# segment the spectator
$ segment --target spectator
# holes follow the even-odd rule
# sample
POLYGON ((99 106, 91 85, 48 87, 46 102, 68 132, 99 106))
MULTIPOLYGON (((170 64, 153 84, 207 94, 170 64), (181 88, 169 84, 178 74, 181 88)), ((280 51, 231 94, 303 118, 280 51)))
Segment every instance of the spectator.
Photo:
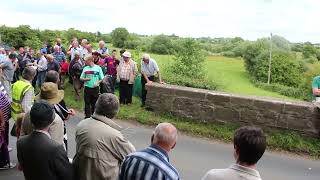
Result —
POLYGON ((87 49, 88 43, 87 39, 82 39, 81 43, 81 47, 82 57, 86 57, 84 56, 88 55, 88 50, 87 49))
POLYGON ((122 56, 125 51, 126 53, 126 50, 125 49, 121 49, 119 53, 120 53, 120 60, 119 58, 120 64, 123 60, 123 56, 122 56))
POLYGON ((234 156, 237 164, 232 165, 226 169, 213 169, 207 172, 205 176, 201 180, 241 180, 245 179, 252 180, 261 180, 260 174, 256 169, 256 164, 265 152, 266 146, 266 137, 263 132, 260 128, 245 126, 247 127, 242 127, 237 130, 234 135, 234 156))
POLYGON ((47 71, 53 70, 59 73, 60 73, 60 66, 58 62, 53 59, 55 58, 51 55, 47 55, 47 57, 46 55, 48 63, 47 66, 47 71))
POLYGON ((32 81, 36 74, 36 70, 34 68, 30 67, 26 67, 23 72, 22 75, 22 79, 15 82, 12 86, 12 98, 13 100, 11 106, 12 110, 11 111, 11 116, 15 122, 15 123, 17 130, 17 135, 19 135, 20 134, 21 122, 17 121, 17 117, 19 114, 29 112, 33 104, 34 94, 34 89, 31 84, 32 81))
MULTIPOLYGON (((75 110, 70 108, 67 108, 66 104, 63 98, 59 103, 54 104, 54 108, 56 113, 64 122, 64 145, 65 143, 66 150, 68 150, 67 135, 66 125, 65 123, 70 117, 75 115, 75 110)), ((59 74, 55 71, 48 71, 46 75, 45 82, 51 82, 56 84, 60 84, 59 74)))
POLYGON ((9 150, 8 146, 9 142, 9 135, 8 137, 9 129, 9 123, 10 113, 11 109, 9 100, 3 86, 2 85, 0 81, 0 89, 2 89, 0 92, 0 170, 3 169, 7 169, 14 168, 16 165, 10 162, 9 150))
POLYGON ((93 51, 92 45, 90 44, 88 44, 87 47, 87 52, 88 50, 87 55, 92 55, 93 51))
POLYGON ((31 58, 28 52, 26 51, 24 51, 26 50, 22 47, 19 48, 19 53, 17 57, 18 61, 19 68, 19 72, 20 74, 18 75, 21 75, 24 69, 28 63, 31 63, 31 58))
POLYGON ((151 139, 151 145, 147 148, 141 151, 130 154, 126 157, 121 167, 119 176, 119 180, 136 180, 140 179, 149 180, 159 179, 164 180, 179 180, 180 178, 179 174, 175 168, 169 163, 169 158, 168 153, 175 147, 177 139, 177 130, 172 124, 168 123, 161 123, 157 125, 151 139))
POLYGON ((7 55, 6 52, 4 48, 0 48, 0 64, 3 60, 7 59, 7 55))
POLYGON ((65 54, 61 51, 59 46, 57 45, 55 45, 54 48, 54 52, 52 54, 54 58, 55 61, 59 63, 60 66, 66 59, 65 54))
POLYGON ((80 54, 80 58, 83 59, 83 56, 82 49, 79 45, 78 41, 77 40, 73 40, 72 45, 72 46, 69 52, 71 56, 71 60, 73 60, 75 57, 76 52, 79 52, 80 54))
POLYGON ((98 98, 99 94, 99 87, 100 83, 104 77, 104 75, 100 66, 94 64, 94 62, 93 57, 89 55, 85 57, 86 66, 83 70, 80 77, 80 80, 84 82, 85 89, 84 90, 85 111, 85 117, 88 118, 93 114, 95 108, 95 104, 98 98))
MULTIPOLYGON (((59 46, 59 51, 64 52, 62 53, 66 54, 66 51, 63 45, 62 46, 62 42, 60 38, 57 38, 56 41, 56 45, 59 46)), ((65 59, 65 58, 64 57, 64 59, 65 59)))
POLYGON ((148 54, 144 54, 143 57, 141 64, 141 71, 142 77, 141 75, 142 93, 141 99, 143 107, 145 104, 146 99, 147 91, 145 87, 146 82, 147 83, 151 84, 154 80, 155 82, 155 73, 158 76, 160 83, 163 83, 160 73, 159 68, 155 60, 151 58, 150 57, 148 54))
POLYGON ((70 67, 69 75, 70 75, 72 79, 73 85, 75 92, 75 98, 78 102, 80 99, 80 95, 81 89, 83 85, 83 83, 80 79, 80 77, 84 67, 84 64, 80 58, 80 53, 76 51, 75 58, 70 64, 71 68, 70 67))
POLYGON ((2 81, 2 83, 8 94, 8 98, 10 102, 12 101, 11 92, 11 82, 13 81, 14 73, 14 69, 15 71, 12 61, 15 61, 16 57, 15 54, 10 54, 9 57, 9 59, 6 58, 6 59, 0 62, 0 81, 2 81))
POLYGON ((105 42, 101 40, 100 42, 99 40, 99 48, 97 50, 98 53, 102 55, 101 56, 103 59, 107 57, 109 54, 109 50, 106 46, 105 48, 105 42))
POLYGON ((116 52, 115 48, 112 52, 112 56, 110 57, 106 57, 105 61, 106 71, 106 75, 105 80, 103 84, 104 84, 104 88, 102 89, 105 89, 104 92, 111 93, 115 94, 114 93, 115 89, 115 85, 117 77, 117 66, 118 66, 120 62, 116 57, 117 50, 116 52))
POLYGON ((44 81, 44 80, 47 70, 47 64, 48 64, 47 60, 44 55, 45 53, 44 51, 40 50, 38 52, 39 61, 38 59, 37 66, 37 84, 40 89, 42 85, 44 81))
POLYGON ((131 59, 131 55, 130 52, 127 51, 122 54, 123 58, 123 61, 121 62, 120 63, 117 70, 117 80, 120 81, 119 87, 120 95, 120 104, 131 104, 132 102, 132 93, 134 81, 136 76, 138 72, 136 63, 131 59))
POLYGON ((94 60, 94 64, 98 65, 98 66, 102 67, 104 64, 103 60, 101 59, 101 55, 97 52, 93 52, 92 55, 94 60))
POLYGON ((19 167, 23 172, 26 179, 31 179, 38 180, 36 179, 57 180, 73 180, 73 170, 63 146, 59 144, 52 140, 50 135, 48 132, 50 124, 54 121, 55 115, 52 105, 44 101, 40 101, 42 102, 35 103, 30 112, 30 118, 32 123, 35 130, 29 136, 25 136, 18 140, 17 145, 17 155, 19 163, 19 167))
MULTIPOLYGON (((37 63, 37 57, 35 55, 34 49, 30 48, 30 56, 31 60, 30 63, 27 64, 27 66, 33 66, 35 68, 37 67, 35 66, 37 63)), ((36 75, 32 82, 32 85, 35 89, 37 80, 37 75, 36 75)))
POLYGON ((116 180, 118 175, 120 164, 128 154, 134 152, 135 150, 134 146, 125 138, 121 132, 123 128, 111 120, 115 117, 119 110, 119 100, 115 95, 106 93, 99 96, 96 104, 97 104, 94 115, 90 118, 83 120, 77 125, 76 132, 76 154, 73 161, 73 165, 75 170, 76 179, 81 180, 102 180, 106 179, 111 180, 116 180))

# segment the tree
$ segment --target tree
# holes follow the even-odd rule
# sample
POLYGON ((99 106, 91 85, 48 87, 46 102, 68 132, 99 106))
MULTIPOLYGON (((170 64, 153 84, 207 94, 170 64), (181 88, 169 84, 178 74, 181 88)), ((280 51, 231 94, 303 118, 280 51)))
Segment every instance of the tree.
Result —
POLYGON ((162 35, 155 36, 153 40, 150 48, 151 52, 159 54, 168 54, 172 53, 172 47, 173 47, 171 39, 167 36, 162 34, 162 35))
POLYGON ((112 38, 112 42, 114 46, 119 48, 123 48, 125 47, 125 43, 129 37, 129 33, 126 28, 119 27, 119 28, 114 29, 111 34, 112 38))
POLYGON ((201 48, 200 44, 194 40, 192 39, 187 39, 180 42, 180 47, 179 51, 176 52, 174 56, 174 62, 172 66, 170 67, 173 74, 181 75, 190 78, 203 78, 204 76, 203 64, 205 60, 205 55, 201 48))
POLYGON ((40 49, 42 47, 42 43, 38 37, 36 36, 32 37, 31 38, 26 40, 26 43, 25 41, 26 46, 28 46, 36 50, 40 49))
POLYGON ((317 55, 317 49, 309 42, 308 42, 303 45, 303 49, 302 52, 304 57, 307 58, 311 57, 312 56, 316 57, 317 55))

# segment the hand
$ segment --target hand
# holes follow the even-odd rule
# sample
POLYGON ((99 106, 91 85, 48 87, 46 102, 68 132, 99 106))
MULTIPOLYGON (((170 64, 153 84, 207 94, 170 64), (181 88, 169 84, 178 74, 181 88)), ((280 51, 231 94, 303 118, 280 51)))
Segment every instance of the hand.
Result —
POLYGON ((161 84, 165 84, 165 82, 161 80, 160 83, 161 84))
POLYGON ((89 77, 85 78, 85 81, 90 81, 91 79, 92 78, 89 77))
POLYGON ((153 82, 154 81, 150 81, 150 80, 145 84, 152 84, 153 82))
POLYGON ((68 114, 72 116, 76 115, 75 114, 75 110, 73 109, 69 109, 69 113, 68 114))

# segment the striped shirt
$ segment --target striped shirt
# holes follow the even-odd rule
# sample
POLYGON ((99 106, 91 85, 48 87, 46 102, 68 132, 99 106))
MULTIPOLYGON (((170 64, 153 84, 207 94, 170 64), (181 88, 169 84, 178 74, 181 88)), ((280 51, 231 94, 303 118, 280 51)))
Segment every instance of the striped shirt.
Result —
POLYGON ((4 95, 4 92, 0 91, 0 110, 2 111, 4 119, 6 122, 9 121, 10 117, 11 110, 11 106, 9 101, 5 93, 4 95))
POLYGON ((169 158, 166 152, 160 148, 155 145, 152 145, 144 150, 133 153, 128 155, 122 164, 119 176, 119 180, 141 180, 139 179, 146 180, 180 180, 179 174, 175 168, 169 163, 169 158))
POLYGON ((66 58, 64 53, 62 52, 57 51, 59 52, 55 52, 51 55, 53 55, 55 61, 59 63, 61 65, 66 58))

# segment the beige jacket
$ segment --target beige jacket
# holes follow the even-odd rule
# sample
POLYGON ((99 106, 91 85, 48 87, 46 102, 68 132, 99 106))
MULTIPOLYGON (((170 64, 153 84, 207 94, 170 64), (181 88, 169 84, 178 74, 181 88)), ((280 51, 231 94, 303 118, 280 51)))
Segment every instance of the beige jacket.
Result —
POLYGON ((92 117, 81 121, 77 126, 76 131, 76 154, 73 160, 73 164, 77 180, 116 180, 118 175, 120 166, 125 157, 129 154, 135 151, 134 146, 125 138, 121 132, 122 128, 109 118, 103 116, 95 115, 95 113, 92 117))
MULTIPOLYGON (((128 84, 134 84, 135 78, 138 74, 138 70, 136 62, 131 59, 130 58, 129 64, 130 62, 131 69, 130 74, 130 78, 128 84)), ((121 61, 118 67, 117 68, 117 80, 119 83, 120 79, 120 75, 121 69, 122 69, 125 62, 123 61, 125 60, 121 61)))
MULTIPOLYGON (((64 123, 63 121, 58 114, 55 114, 55 118, 51 125, 50 126, 48 132, 50 135, 52 140, 53 140, 59 144, 63 145, 66 150, 66 148, 64 142, 64 123)), ((34 129, 30 119, 30 112, 26 113, 24 118, 22 122, 22 128, 21 126, 20 136, 28 135, 32 133, 34 129)))

